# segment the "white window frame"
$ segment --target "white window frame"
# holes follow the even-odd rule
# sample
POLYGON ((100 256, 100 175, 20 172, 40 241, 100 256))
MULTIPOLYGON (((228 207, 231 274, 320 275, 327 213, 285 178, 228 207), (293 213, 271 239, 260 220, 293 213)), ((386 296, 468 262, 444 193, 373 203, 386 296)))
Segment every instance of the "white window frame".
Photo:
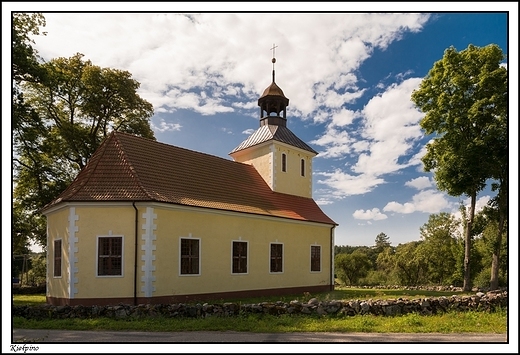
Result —
POLYGON ((248 275, 249 273, 249 264, 250 258, 249 256, 250 252, 249 241, 239 240, 232 240, 231 243, 231 274, 234 275, 248 275), (244 273, 239 273, 233 272, 233 256, 234 258, 233 251, 233 247, 235 242, 246 243, 247 246, 246 261, 247 259, 246 266, 247 271, 244 273))
POLYGON ((123 235, 98 235, 96 238, 96 254, 95 263, 96 277, 103 278, 119 278, 124 277, 124 241, 125 239, 123 235), (100 238, 121 238, 121 274, 119 275, 99 275, 99 242, 100 238))
POLYGON ((201 274, 201 238, 193 238, 189 236, 190 237, 179 237, 179 268, 178 270, 179 276, 185 277, 196 276, 200 276, 201 274), (197 240, 198 242, 198 273, 196 274, 182 274, 182 241, 183 239, 190 240, 197 240))
POLYGON ((270 242, 269 245, 269 256, 268 269, 270 274, 283 274, 285 268, 284 263, 285 260, 284 255, 285 257, 284 243, 278 242, 270 242), (281 260, 282 266, 282 270, 280 271, 271 271, 271 256, 272 258, 271 251, 271 246, 274 244, 281 245, 282 247, 282 262, 281 260))
POLYGON ((53 278, 58 279, 62 278, 63 276, 63 259, 64 255, 63 248, 63 240, 62 238, 58 238, 54 240, 53 247, 53 257, 52 261, 53 267, 53 278), (60 260, 60 276, 56 276, 55 274, 56 270, 55 266, 56 266, 55 262, 56 256, 56 242, 60 240, 60 251, 61 255, 60 260))
POLYGON ((317 244, 313 244, 315 245, 311 245, 309 250, 310 252, 310 260, 309 258, 310 263, 310 267, 309 269, 311 273, 321 273, 322 271, 322 246, 317 244), (319 247, 320 253, 320 271, 312 270, 312 251, 313 247, 319 247))

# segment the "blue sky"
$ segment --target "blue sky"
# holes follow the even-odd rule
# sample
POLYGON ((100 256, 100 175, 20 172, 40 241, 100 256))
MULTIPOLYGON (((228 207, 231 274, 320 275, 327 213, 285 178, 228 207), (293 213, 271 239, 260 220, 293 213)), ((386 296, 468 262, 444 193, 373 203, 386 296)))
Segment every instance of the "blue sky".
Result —
MULTIPOLYGON (((308 8, 309 13, 243 13, 235 12, 194 14, 171 7, 134 7, 128 3, 130 11, 155 11, 151 13, 45 13, 47 35, 35 37, 35 46, 45 60, 82 53, 96 65, 129 71, 142 84, 138 94, 153 104, 155 112, 151 122, 158 141, 230 159, 228 154, 259 126, 258 98, 271 82, 271 47, 276 44, 276 81, 290 101, 287 112, 288 128, 319 152, 313 163, 313 196, 327 214, 340 225, 336 229, 336 245, 372 245, 379 232, 387 234, 393 245, 420 239, 419 229, 432 213, 447 212, 456 213, 460 202, 466 203, 466 197, 450 197, 436 188, 432 173, 424 172, 420 160, 429 139, 420 128, 419 122, 423 115, 411 103, 410 94, 449 46, 461 51, 471 44, 478 46, 497 44, 509 58, 502 64, 517 68, 517 39, 518 27, 517 6, 501 3, 486 3, 480 11, 513 11, 513 22, 506 12, 444 12, 465 10, 469 5, 444 9, 440 6, 406 5, 394 6, 392 12, 381 4, 383 13, 373 13, 371 6, 333 6, 333 13, 317 13, 325 8, 308 8)), ((488 188, 478 196, 480 207, 492 196, 488 188)), ((100 11, 77 2, 70 10, 100 11)), ((39 9, 65 11, 69 8, 46 5, 39 9)))

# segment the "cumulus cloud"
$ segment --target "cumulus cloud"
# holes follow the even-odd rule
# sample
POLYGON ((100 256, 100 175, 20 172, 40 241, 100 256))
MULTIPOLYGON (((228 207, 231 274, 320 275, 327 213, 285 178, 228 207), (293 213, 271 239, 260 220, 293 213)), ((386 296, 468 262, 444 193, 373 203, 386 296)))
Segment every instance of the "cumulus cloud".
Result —
MULTIPOLYGON (((376 50, 383 50, 407 33, 420 31, 432 15, 424 13, 208 13, 195 14, 173 13, 49 13, 45 14, 47 36, 36 36, 34 46, 45 60, 58 57, 69 57, 79 52, 96 65, 129 71, 140 84, 138 94, 152 103, 157 113, 187 110, 206 115, 239 111, 246 116, 258 113, 257 97, 272 81, 272 40, 276 39, 276 78, 290 102, 291 115, 314 124, 325 124, 325 133, 314 140, 320 151, 319 157, 339 160, 347 156, 357 158, 349 167, 336 165, 335 170, 322 173, 320 183, 328 187, 335 198, 366 193, 385 182, 385 174, 393 174, 416 162, 402 159, 411 154, 413 145, 422 136, 417 122, 421 116, 409 100, 410 92, 418 85, 420 78, 407 78, 411 73, 398 74, 398 83, 381 89, 381 93, 370 100, 362 110, 350 110, 347 105, 357 102, 367 91, 364 80, 360 77, 359 68, 376 50), (354 124, 362 128, 352 130, 354 124), (307 26, 312 22, 312 32, 307 26)), ((180 126, 160 122, 155 124, 157 131, 178 130, 180 126)))
POLYGON ((382 210, 386 212, 393 212, 407 214, 415 212, 434 213, 438 213, 445 209, 452 207, 452 204, 446 198, 444 194, 434 190, 426 190, 418 193, 412 197, 412 201, 402 204, 395 201, 388 202, 382 210))
POLYGON ((426 189, 432 187, 432 183, 429 177, 422 176, 417 178, 416 178, 406 182, 405 185, 416 189, 421 190, 426 189))
POLYGON ((332 195, 338 198, 342 198, 351 195, 356 195, 369 192, 377 186, 385 182, 384 180, 375 176, 367 175, 351 175, 338 169, 333 172, 317 172, 316 175, 325 177, 325 179, 318 179, 318 183, 326 185, 332 189, 331 195, 332 195))
POLYGON ((353 213, 353 217, 356 219, 367 220, 382 220, 387 218, 386 214, 381 213, 379 209, 378 208, 374 208, 371 210, 357 210, 353 213))
POLYGON ((82 53, 96 65, 127 70, 141 83, 140 93, 158 109, 162 108, 167 111, 183 108, 209 115, 219 112, 231 112, 237 105, 253 109, 259 94, 270 84, 271 76, 272 37, 277 41, 276 81, 283 82, 284 93, 291 98, 292 109, 306 117, 313 117, 318 109, 339 109, 346 103, 358 99, 363 92, 358 86, 356 71, 375 49, 384 49, 391 43, 401 38, 404 33, 419 31, 431 15, 418 13, 300 13, 296 14, 256 13, 210 13, 194 14, 172 13, 45 13, 48 35, 35 38, 35 46, 45 60, 57 57, 69 57, 78 52, 82 53), (207 91, 207 97, 212 97, 213 101, 193 92, 193 88, 207 91), (312 23, 312 32, 307 26, 312 23), (261 31, 257 24, 262 22, 261 31))
POLYGON ((330 121, 324 134, 310 143, 325 147, 318 157, 327 158, 337 158, 344 157, 350 154, 357 154, 357 161, 351 166, 352 174, 347 171, 339 170, 329 174, 327 179, 320 181, 339 190, 336 192, 348 195, 365 193, 378 184, 383 183, 385 175, 395 173, 406 168, 417 164, 415 160, 402 159, 411 154, 416 147, 417 143, 423 136, 419 123, 422 115, 414 106, 410 99, 411 92, 418 86, 422 79, 416 78, 410 78, 398 84, 392 84, 381 94, 372 98, 360 113, 344 110, 335 118, 330 121), (362 130, 357 132, 349 130, 353 121, 358 118, 362 121, 362 130), (359 190, 355 190, 350 180, 358 180, 352 176, 356 176, 367 183, 355 185, 359 190), (343 183, 346 179, 350 183, 343 183))
POLYGON ((182 127, 179 123, 169 123, 167 122, 163 119, 159 119, 157 120, 152 120, 151 125, 152 129, 155 131, 161 132, 174 131, 180 131, 182 127), (159 121, 156 124, 155 121, 159 121))
POLYGON ((250 135, 254 133, 255 131, 254 129, 250 128, 251 129, 247 129, 241 132, 244 133, 242 134, 250 135))

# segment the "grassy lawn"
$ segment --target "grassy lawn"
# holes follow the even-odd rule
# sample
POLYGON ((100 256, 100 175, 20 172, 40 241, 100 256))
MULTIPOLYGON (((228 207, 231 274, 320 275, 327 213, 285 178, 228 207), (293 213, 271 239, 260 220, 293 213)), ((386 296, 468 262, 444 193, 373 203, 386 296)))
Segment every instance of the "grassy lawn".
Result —
MULTIPOLYGON (((415 333, 427 332, 440 333, 507 333, 507 309, 502 309, 495 313, 473 312, 451 312, 443 314, 428 316, 413 314, 391 317, 361 315, 348 317, 332 315, 325 316, 283 315, 279 316, 261 315, 247 315, 229 318, 182 319, 161 317, 145 319, 127 319, 121 320, 104 318, 86 319, 30 320, 19 317, 13 318, 13 328, 48 329, 90 330, 149 331, 224 331, 228 330, 254 332, 376 332, 381 333, 392 332, 415 333)), ((408 299, 445 296, 450 297, 453 292, 359 289, 348 288, 314 295, 308 294, 283 297, 273 297, 226 300, 226 302, 254 303, 280 301, 288 302, 296 299, 303 302, 313 297, 323 300, 376 299, 404 298, 408 299)), ((45 303, 45 295, 14 295, 13 300, 14 305, 36 305, 45 303)), ((221 303, 221 301, 208 301, 208 303, 221 303)))

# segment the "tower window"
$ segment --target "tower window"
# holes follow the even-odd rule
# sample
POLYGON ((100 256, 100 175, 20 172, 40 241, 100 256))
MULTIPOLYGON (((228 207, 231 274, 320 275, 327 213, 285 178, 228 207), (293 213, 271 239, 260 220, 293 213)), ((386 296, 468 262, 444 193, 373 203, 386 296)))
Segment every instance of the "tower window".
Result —
POLYGON ((286 156, 286 154, 284 153, 282 153, 281 157, 282 163, 281 161, 282 167, 282 172, 286 172, 287 170, 286 164, 287 166, 286 159, 287 161, 286 156))
POLYGON ((303 159, 301 159, 301 176, 304 177, 305 175, 305 160, 303 159))

